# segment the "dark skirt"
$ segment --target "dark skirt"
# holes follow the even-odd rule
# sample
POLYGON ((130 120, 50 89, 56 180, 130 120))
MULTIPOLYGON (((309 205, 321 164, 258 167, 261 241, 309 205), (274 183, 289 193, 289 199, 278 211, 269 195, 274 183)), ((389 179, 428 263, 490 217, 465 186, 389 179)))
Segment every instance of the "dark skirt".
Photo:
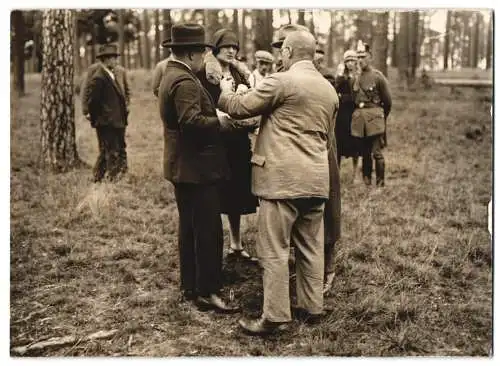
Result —
POLYGON ((222 182, 219 186, 219 192, 221 208, 221 212, 225 214, 236 214, 243 215, 255 213, 258 205, 258 199, 251 193, 251 143, 246 130, 227 132, 223 134, 223 139, 229 164, 230 174, 230 179, 222 182))
POLYGON ((336 120, 335 132, 338 158, 342 156, 347 157, 357 157, 361 156, 362 146, 362 139, 351 135, 352 114, 354 110, 354 103, 341 103, 336 120))

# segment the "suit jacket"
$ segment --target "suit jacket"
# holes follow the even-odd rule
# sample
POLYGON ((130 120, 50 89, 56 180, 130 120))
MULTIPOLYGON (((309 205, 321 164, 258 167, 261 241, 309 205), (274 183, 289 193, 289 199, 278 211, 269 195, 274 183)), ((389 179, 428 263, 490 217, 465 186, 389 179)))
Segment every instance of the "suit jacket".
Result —
POLYGON ((101 64, 94 64, 89 70, 82 95, 82 110, 84 114, 90 113, 92 126, 95 127, 109 126, 119 128, 124 128, 127 124, 127 99, 124 88, 119 80, 126 80, 126 76, 123 69, 115 71, 115 81, 108 73, 101 64))
MULTIPOLYGON (((82 101, 82 111, 84 115, 88 113, 88 98, 89 96, 88 81, 91 77, 99 68, 101 64, 97 62, 89 66, 86 73, 83 77, 82 85, 81 89, 82 101)), ((114 72, 116 80, 124 94, 126 102, 127 108, 129 107, 131 94, 126 69, 120 65, 116 65, 114 72)))
POLYGON ((246 118, 259 115, 263 116, 252 159, 252 190, 254 195, 267 199, 288 199, 314 197, 328 199, 330 191, 330 175, 329 154, 335 145, 334 126, 336 113, 338 108, 338 98, 334 88, 316 69, 312 62, 304 61, 294 64, 289 71, 272 74, 263 80, 256 88, 243 95, 232 93, 223 93, 219 100, 219 108, 234 118, 246 118))
POLYGON ((228 177, 229 171, 228 164, 221 136, 220 125, 212 98, 191 70, 186 66, 173 60, 168 62, 165 73, 160 84, 159 95, 160 112, 164 127, 165 146, 164 151, 164 172, 165 178, 174 183, 194 183, 203 184, 215 182, 228 177))

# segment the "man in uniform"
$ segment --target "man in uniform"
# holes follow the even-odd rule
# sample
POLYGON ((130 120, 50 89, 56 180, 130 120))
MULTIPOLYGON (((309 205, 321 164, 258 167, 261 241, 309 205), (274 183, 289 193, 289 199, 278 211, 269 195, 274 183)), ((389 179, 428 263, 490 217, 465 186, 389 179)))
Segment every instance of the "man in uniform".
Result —
MULTIPOLYGON (((333 264, 335 243, 340 239, 341 229, 341 210, 340 179, 336 153, 336 142, 334 138, 332 143, 335 143, 335 148, 330 150, 329 160, 330 170, 330 187, 329 200, 325 203, 324 216, 324 227, 325 231, 324 248, 325 268, 324 289, 324 293, 328 293, 332 286, 335 274, 333 264)), ((277 36, 277 40, 271 44, 273 48, 281 48, 284 40, 292 32, 300 30, 309 31, 307 27, 301 25, 291 24, 282 26, 278 31, 277 36)), ((334 86, 334 75, 327 69, 317 64, 317 62, 313 62, 318 71, 334 86)), ((277 72, 284 71, 280 52, 276 60, 277 72)), ((315 59, 317 59, 318 49, 318 45, 316 45, 315 59)), ((338 103, 338 99, 332 101, 332 103, 338 103)))
POLYGON ((358 78, 355 80, 353 88, 356 107, 352 117, 352 135, 363 138, 362 156, 363 160, 362 164, 363 178, 365 184, 370 186, 373 167, 373 158, 375 161, 376 185, 382 187, 385 183, 385 164, 382 152, 383 147, 387 145, 386 136, 386 120, 391 110, 392 102, 387 80, 382 73, 371 66, 371 53, 368 45, 365 44, 360 46, 357 53, 361 72, 358 78))

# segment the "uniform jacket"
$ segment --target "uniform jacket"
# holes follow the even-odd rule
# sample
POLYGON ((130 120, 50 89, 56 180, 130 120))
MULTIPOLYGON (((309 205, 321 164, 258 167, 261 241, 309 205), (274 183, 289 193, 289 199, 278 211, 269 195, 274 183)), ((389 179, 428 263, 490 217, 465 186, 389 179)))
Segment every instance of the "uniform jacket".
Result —
POLYGON ((354 99, 356 106, 352 116, 352 135, 358 137, 379 135, 385 133, 385 121, 390 112, 392 105, 392 101, 387 80, 381 72, 369 66, 369 68, 356 77, 353 87, 354 99))
POLYGON ((329 199, 330 185, 329 149, 335 145, 334 122, 338 106, 338 98, 334 88, 316 69, 311 61, 302 61, 293 65, 289 71, 272 74, 254 89, 243 95, 232 93, 221 93, 218 106, 233 118, 241 119, 259 115, 263 116, 252 159, 252 191, 254 195, 267 199, 288 199, 314 197, 329 199))
POLYGON ((92 126, 95 127, 108 126, 118 128, 124 128, 127 124, 127 103, 129 94, 124 90, 128 90, 128 83, 126 83, 126 75, 123 68, 115 70, 115 81, 112 78, 100 63, 92 65, 89 69, 82 93, 82 110, 84 114, 90 114, 92 126))
POLYGON ((164 126, 164 172, 165 178, 174 183, 193 183, 202 184, 215 182, 228 177, 229 170, 224 148, 222 143, 219 120, 217 119, 215 107, 213 100, 192 71, 185 65, 173 60, 168 63, 159 88, 159 99, 160 113, 164 126))

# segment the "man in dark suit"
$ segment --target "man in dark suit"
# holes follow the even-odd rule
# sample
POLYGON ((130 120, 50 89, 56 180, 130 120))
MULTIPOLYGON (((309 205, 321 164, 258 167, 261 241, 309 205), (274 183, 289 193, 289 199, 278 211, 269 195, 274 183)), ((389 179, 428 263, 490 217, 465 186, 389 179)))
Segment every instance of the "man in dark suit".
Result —
POLYGON ((123 85, 123 80, 127 80, 125 74, 116 71, 118 53, 116 45, 109 44, 100 46, 97 56, 99 63, 93 65, 89 71, 86 84, 83 89, 82 110, 87 119, 91 122, 91 126, 96 129, 99 146, 99 154, 94 169, 94 182, 101 182, 107 171, 109 180, 114 181, 120 173, 124 173, 127 167, 125 149, 125 130, 127 123, 128 107, 126 90, 128 90, 128 83, 123 85))
POLYGON ((159 89, 159 100, 160 112, 164 127, 164 174, 166 179, 173 183, 179 216, 179 230, 178 234, 181 288, 185 299, 194 300, 197 307, 210 308, 223 312, 236 312, 238 307, 227 304, 219 295, 222 283, 223 233, 217 184, 228 177, 229 171, 228 163, 221 139, 220 125, 212 99, 194 74, 201 69, 206 48, 211 46, 205 43, 205 31, 202 26, 195 24, 180 24, 172 26, 171 41, 163 42, 162 46, 172 48, 172 58, 167 64, 159 89))

